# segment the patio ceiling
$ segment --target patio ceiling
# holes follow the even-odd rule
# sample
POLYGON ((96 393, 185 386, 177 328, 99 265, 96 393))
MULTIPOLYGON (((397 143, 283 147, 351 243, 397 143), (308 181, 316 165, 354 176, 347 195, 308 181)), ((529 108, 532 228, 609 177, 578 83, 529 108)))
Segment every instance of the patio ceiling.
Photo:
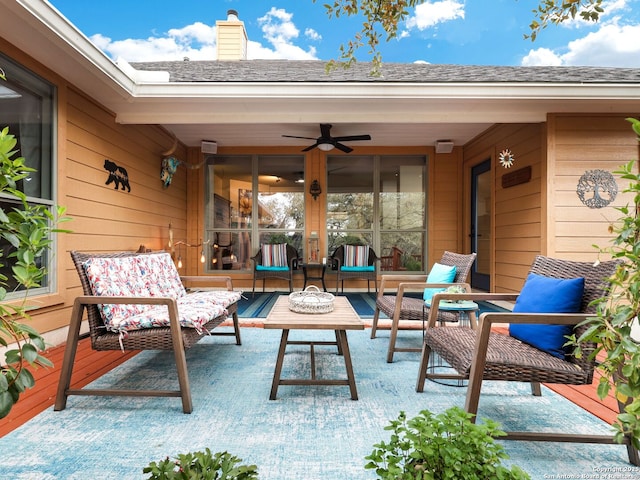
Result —
POLYGON ((587 112, 628 113, 640 110, 640 90, 637 82, 574 83, 488 82, 308 82, 236 82, 232 81, 176 82, 156 81, 133 76, 131 66, 116 64, 53 7, 42 0, 16 0, 4 5, 0 21, 2 37, 111 110, 121 124, 159 124, 171 131, 187 146, 198 146, 202 140, 215 140, 221 146, 308 146, 310 141, 282 137, 283 134, 317 138, 320 123, 333 123, 332 135, 370 134, 373 140, 356 144, 371 146, 417 146, 432 145, 439 139, 451 140, 457 145, 463 145, 495 123, 536 123, 545 121, 549 112, 587 112))

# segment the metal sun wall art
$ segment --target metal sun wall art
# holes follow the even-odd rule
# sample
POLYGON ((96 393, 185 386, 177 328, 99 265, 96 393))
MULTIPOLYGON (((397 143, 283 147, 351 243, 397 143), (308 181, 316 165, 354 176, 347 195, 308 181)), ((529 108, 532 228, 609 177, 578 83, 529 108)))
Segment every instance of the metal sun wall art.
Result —
POLYGON ((505 168, 509 168, 513 165, 515 160, 515 156, 513 154, 510 150, 511 149, 504 149, 499 155, 499 163, 505 168))
POLYGON ((577 187, 577 194, 583 204, 590 208, 602 208, 607 206, 616 199, 618 191, 618 187, 614 177, 611 173, 603 170, 588 170, 580 178, 577 187))

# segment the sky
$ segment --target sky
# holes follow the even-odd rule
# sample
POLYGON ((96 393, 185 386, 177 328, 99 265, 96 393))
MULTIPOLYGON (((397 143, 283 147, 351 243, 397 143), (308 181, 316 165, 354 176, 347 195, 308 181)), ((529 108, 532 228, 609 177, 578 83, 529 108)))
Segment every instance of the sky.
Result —
MULTIPOLYGON (((328 18, 323 6, 324 0, 169 0, 112 0, 106 1, 48 0, 56 8, 113 60, 123 59, 129 62, 172 60, 216 60, 216 20, 225 20, 229 9, 236 10, 248 31, 248 59, 330 60, 339 58, 339 45, 348 43, 361 28, 362 18, 352 17, 328 18)), ((511 66, 558 65, 619 67, 640 67, 640 0, 603 0, 605 12, 596 24, 576 20, 542 30, 535 42, 524 38, 534 17, 532 11, 540 2, 535 0, 428 0, 410 11, 410 17, 399 27, 398 37, 379 45, 383 62, 511 66)), ((357 61, 368 61, 372 58, 364 47, 357 55, 357 61)))

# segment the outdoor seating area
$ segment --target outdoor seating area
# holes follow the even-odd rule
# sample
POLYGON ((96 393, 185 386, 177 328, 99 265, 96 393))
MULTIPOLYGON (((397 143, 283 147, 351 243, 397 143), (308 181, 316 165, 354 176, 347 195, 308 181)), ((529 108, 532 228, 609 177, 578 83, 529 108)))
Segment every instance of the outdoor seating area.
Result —
MULTIPOLYGON (((64 455, 63 468, 81 468, 96 473, 101 461, 74 442, 84 444, 83 435, 90 435, 93 452, 110 439, 99 431, 118 428, 136 452, 115 468, 132 476, 151 460, 204 445, 213 450, 230 450, 267 471, 266 478, 282 478, 284 464, 289 471, 313 471, 311 478, 349 479, 374 477, 364 470, 364 457, 385 434, 383 428, 401 409, 413 413, 425 408, 438 412, 458 404, 467 411, 503 423, 509 439, 526 441, 505 443, 512 462, 534 475, 558 471, 570 460, 579 473, 595 468, 634 468, 639 465, 638 453, 628 441, 626 447, 613 443, 609 425, 541 384, 591 384, 594 363, 568 357, 563 361, 493 330, 494 324, 508 322, 574 325, 591 310, 590 301, 604 294, 602 281, 617 264, 605 261, 598 266, 537 256, 530 272, 546 280, 583 279, 577 301, 580 314, 534 313, 497 313, 480 310, 479 327, 441 318, 440 305, 447 301, 518 300, 519 294, 473 294, 460 276, 438 283, 422 283, 430 294, 427 329, 412 329, 394 340, 398 343, 396 362, 388 364, 386 332, 377 337, 363 330, 374 325, 360 319, 346 297, 340 297, 340 309, 326 313, 287 315, 285 292, 280 296, 275 316, 268 315, 264 323, 244 327, 244 343, 240 344, 239 295, 227 277, 208 277, 209 282, 222 281, 223 289, 187 293, 174 283, 180 278, 168 254, 139 253, 89 254, 71 253, 85 293, 76 300, 55 405, 16 430, 16 435, 39 427, 52 434, 80 422, 84 431, 65 434, 62 447, 78 453, 64 455), (79 326, 86 309, 90 324, 90 341, 94 350, 144 350, 81 390, 70 382, 79 336, 79 326), (200 326, 212 335, 201 335, 198 328, 185 325, 182 297, 208 298, 207 306, 225 304, 200 326), (145 291, 136 291, 118 281, 133 272, 155 272, 145 291), (551 422, 567 429, 570 434, 538 433, 540 407, 551 422), (242 444, 232 439, 266 437, 282 446, 268 453, 278 459, 269 463, 265 442, 242 444), (460 373, 440 375, 429 369, 435 353, 460 373), (346 443, 336 456, 308 436, 330 438, 346 443), (157 307, 166 311, 168 326, 137 324, 142 319, 158 314, 157 307), (182 397, 182 413, 192 413, 187 424, 175 417, 175 403, 157 396, 182 397), (308 446, 291 458, 285 445, 294 437, 308 446), (453 378, 469 380, 468 389, 428 381, 453 378), (130 419, 126 423, 104 428, 114 410, 130 419), (201 430, 213 414, 216 419, 215 438, 201 430), (516 400, 518 409, 505 416, 504 399, 516 400), (105 331, 105 311, 121 322, 105 331), (444 292, 446 285, 465 285, 465 293, 444 292), (177 364, 179 391, 168 389, 177 380, 169 373, 177 364), (269 427, 259 427, 255 416, 270 416, 269 427), (306 422, 291 421, 299 409, 304 409, 306 422), (118 310, 118 305, 138 305, 142 311, 118 310), (160 390, 134 390, 131 385, 152 385, 160 390), (234 343, 216 340, 215 334, 233 337, 234 343), (67 405, 69 395, 98 397, 78 399, 67 405), (163 411, 160 424, 148 412, 163 411), (125 404, 116 397, 122 394, 134 397, 125 404), (149 436, 159 440, 153 447, 144 442, 149 436), (586 443, 584 447, 566 446, 569 442, 586 443), (530 381, 531 391, 516 384, 530 381), (136 318, 131 324, 123 320, 127 315, 136 318), (328 460, 335 468, 320 467, 328 460), (529 441, 540 442, 534 451, 529 441), (281 338, 270 329, 282 330, 281 338), (543 393, 544 407, 537 405, 543 393), (104 305, 106 291, 111 303, 104 305), (479 405, 481 386, 484 402, 479 405)), ((469 256, 446 252, 440 261, 460 266, 466 278, 469 256)), ((28 471, 47 476, 61 467, 33 464, 28 471)), ((40 444, 54 454, 60 447, 45 435, 40 444)), ((374 323, 383 315, 378 309, 382 288, 376 298, 374 323)), ((206 279, 182 277, 191 284, 199 284, 206 279)), ((401 297, 402 282, 395 297, 401 297)), ((425 298, 416 299, 424 306, 425 298)))

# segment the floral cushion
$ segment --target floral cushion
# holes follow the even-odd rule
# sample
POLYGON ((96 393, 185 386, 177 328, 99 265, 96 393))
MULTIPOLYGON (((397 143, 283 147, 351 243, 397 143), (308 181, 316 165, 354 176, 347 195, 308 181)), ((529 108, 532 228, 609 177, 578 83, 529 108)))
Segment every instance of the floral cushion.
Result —
POLYGON ((222 305, 225 309, 240 300, 242 296, 242 292, 237 291, 219 290, 213 290, 209 291, 201 291, 187 294, 187 298, 193 301, 200 299, 211 301, 213 304, 222 305))
MULTIPOLYGON (((215 318, 228 313, 223 305, 216 304, 211 298, 198 293, 206 294, 211 292, 201 292, 177 298, 180 326, 194 328, 201 333, 205 324, 215 318)), ((170 323, 168 308, 163 305, 147 305, 142 312, 134 315, 123 315, 117 314, 112 317, 109 328, 118 332, 157 327, 169 327, 170 323)))
POLYGON ((178 272, 169 253, 154 254, 135 256, 140 274, 144 278, 151 278, 152 281, 147 282, 148 296, 156 297, 160 296, 165 297, 178 298, 186 295, 186 291, 181 280, 178 272))
MULTIPOLYGON (((84 265, 93 294, 99 296, 168 297, 177 299, 181 325, 201 330, 204 324, 216 317, 227 314, 227 307, 241 298, 241 292, 225 291, 208 291, 198 292, 187 295, 176 268, 168 252, 156 254, 122 257, 94 257, 86 261, 84 265)), ((118 332, 155 327, 166 327, 170 325, 168 310, 164 305, 104 304, 98 306, 107 329, 118 332)))

